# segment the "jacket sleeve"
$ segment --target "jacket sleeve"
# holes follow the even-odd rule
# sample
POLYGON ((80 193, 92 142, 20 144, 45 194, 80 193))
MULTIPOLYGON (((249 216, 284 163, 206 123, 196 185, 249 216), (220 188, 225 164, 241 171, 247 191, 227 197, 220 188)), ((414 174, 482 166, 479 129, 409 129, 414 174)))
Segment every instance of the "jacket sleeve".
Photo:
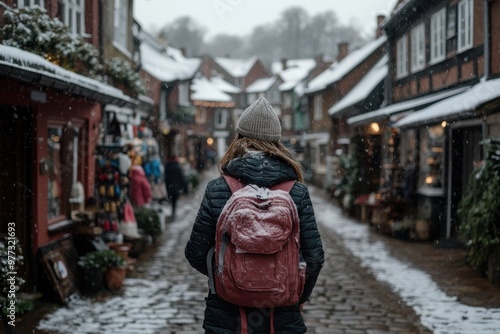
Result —
POLYGON ((206 260, 207 255, 211 247, 215 244, 216 220, 213 209, 212 199, 208 190, 209 186, 207 187, 195 220, 190 237, 185 249, 185 256, 193 268, 205 275, 208 275, 208 272, 206 260))
MULTIPOLYGON (((306 280, 303 293, 299 302, 302 303, 306 302, 310 296, 315 285, 320 272, 324 263, 324 253, 321 239, 319 231, 317 227, 314 211, 309 193, 307 188, 304 184, 298 184, 296 191, 303 193, 297 206, 300 220, 300 245, 302 255, 307 265, 306 276, 306 280)), ((296 197, 292 192, 292 197, 298 198, 296 197)))

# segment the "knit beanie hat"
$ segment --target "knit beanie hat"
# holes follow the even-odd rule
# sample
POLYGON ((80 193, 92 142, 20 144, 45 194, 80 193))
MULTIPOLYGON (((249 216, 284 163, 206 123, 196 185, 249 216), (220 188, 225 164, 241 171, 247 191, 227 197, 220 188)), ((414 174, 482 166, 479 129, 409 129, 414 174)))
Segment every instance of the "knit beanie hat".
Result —
POLYGON ((281 125, 277 115, 269 102, 265 98, 260 97, 245 110, 240 117, 236 126, 236 132, 242 136, 270 142, 278 142, 281 137, 281 125))

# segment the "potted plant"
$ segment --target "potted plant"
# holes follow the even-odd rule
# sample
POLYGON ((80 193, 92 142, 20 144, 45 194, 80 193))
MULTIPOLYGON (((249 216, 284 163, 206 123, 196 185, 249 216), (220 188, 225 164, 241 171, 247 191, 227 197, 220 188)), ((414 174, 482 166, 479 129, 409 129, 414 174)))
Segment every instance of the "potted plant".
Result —
POLYGON ((488 277, 493 283, 500 284, 500 198, 497 191, 500 187, 500 140, 490 139, 485 141, 486 153, 486 158, 481 165, 475 168, 471 174, 468 186, 468 190, 460 203, 458 213, 461 220, 460 231, 466 242, 467 258, 468 262, 482 273, 486 273, 488 277))
POLYGON ((18 272, 18 268, 23 265, 23 261, 22 250, 18 240, 12 236, 0 238, 0 313, 5 333, 12 333, 14 328, 12 323, 15 319, 15 314, 17 313, 18 309, 16 294, 20 287, 25 282, 19 275, 14 275, 14 280, 10 279, 13 277, 12 272, 18 272), (11 299, 17 302, 15 304, 11 304, 11 299), (14 314, 14 318, 10 317, 14 314))
POLYGON ((111 290, 115 289, 119 289, 122 285, 126 272, 126 262, 118 253, 110 249, 105 249, 89 253, 81 257, 78 263, 83 272, 84 285, 84 289, 90 292, 97 292, 105 287, 111 290))
POLYGON ((138 228, 143 230, 147 234, 151 236, 155 240, 161 233, 161 225, 158 213, 153 209, 145 207, 135 208, 134 212, 136 219, 138 228))

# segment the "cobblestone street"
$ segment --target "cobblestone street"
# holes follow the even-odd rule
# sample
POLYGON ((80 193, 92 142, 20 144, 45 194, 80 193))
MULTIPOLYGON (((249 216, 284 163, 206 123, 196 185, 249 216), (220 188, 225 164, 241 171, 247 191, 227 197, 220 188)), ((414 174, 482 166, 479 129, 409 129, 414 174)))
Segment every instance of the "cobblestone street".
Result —
MULTIPOLYGON (((100 333, 139 334, 170 333, 174 334, 203 333, 201 326, 204 309, 204 298, 207 292, 207 279, 190 267, 184 257, 184 250, 204 188, 203 183, 194 194, 182 198, 175 221, 167 223, 163 236, 144 255, 135 270, 129 274, 123 290, 117 294, 102 293, 94 301, 78 297, 67 306, 46 315, 33 332, 39 334, 66 333, 85 334, 100 333)), ((344 246, 341 237, 324 226, 326 214, 317 214, 324 211, 326 206, 332 206, 329 210, 339 210, 324 199, 321 191, 312 189, 312 195, 319 222, 326 254, 326 262, 310 302, 303 309, 309 333, 428 333, 432 332, 421 324, 419 317, 388 284, 382 283, 349 251, 344 246)), ((345 219, 347 223, 355 224, 359 223, 345 219)), ((27 333, 18 328, 16 333, 27 333)), ((208 178, 214 175, 204 175, 208 178)))

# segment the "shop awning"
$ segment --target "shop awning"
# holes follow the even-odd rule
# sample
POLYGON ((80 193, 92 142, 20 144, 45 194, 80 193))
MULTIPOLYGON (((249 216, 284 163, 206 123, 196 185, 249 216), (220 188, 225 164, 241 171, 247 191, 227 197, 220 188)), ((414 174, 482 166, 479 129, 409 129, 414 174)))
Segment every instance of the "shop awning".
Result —
POLYGON ((451 122, 456 120, 472 118, 476 116, 473 111, 479 108, 483 105, 489 102, 500 98, 500 78, 493 80, 483 80, 468 90, 452 97, 445 99, 417 112, 410 114, 394 124, 394 127, 406 128, 439 123, 443 121, 451 122))
POLYGON ((426 107, 433 103, 463 92, 468 89, 466 87, 449 90, 425 96, 398 103, 392 104, 372 112, 359 115, 349 118, 347 122, 351 125, 358 125, 389 119, 392 115, 403 112, 418 110, 426 107))
POLYGON ((387 75, 388 71, 388 64, 387 66, 388 57, 384 56, 359 82, 355 87, 350 90, 348 94, 337 103, 332 106, 328 111, 331 116, 340 113, 347 108, 352 106, 366 99, 384 79, 387 75))

